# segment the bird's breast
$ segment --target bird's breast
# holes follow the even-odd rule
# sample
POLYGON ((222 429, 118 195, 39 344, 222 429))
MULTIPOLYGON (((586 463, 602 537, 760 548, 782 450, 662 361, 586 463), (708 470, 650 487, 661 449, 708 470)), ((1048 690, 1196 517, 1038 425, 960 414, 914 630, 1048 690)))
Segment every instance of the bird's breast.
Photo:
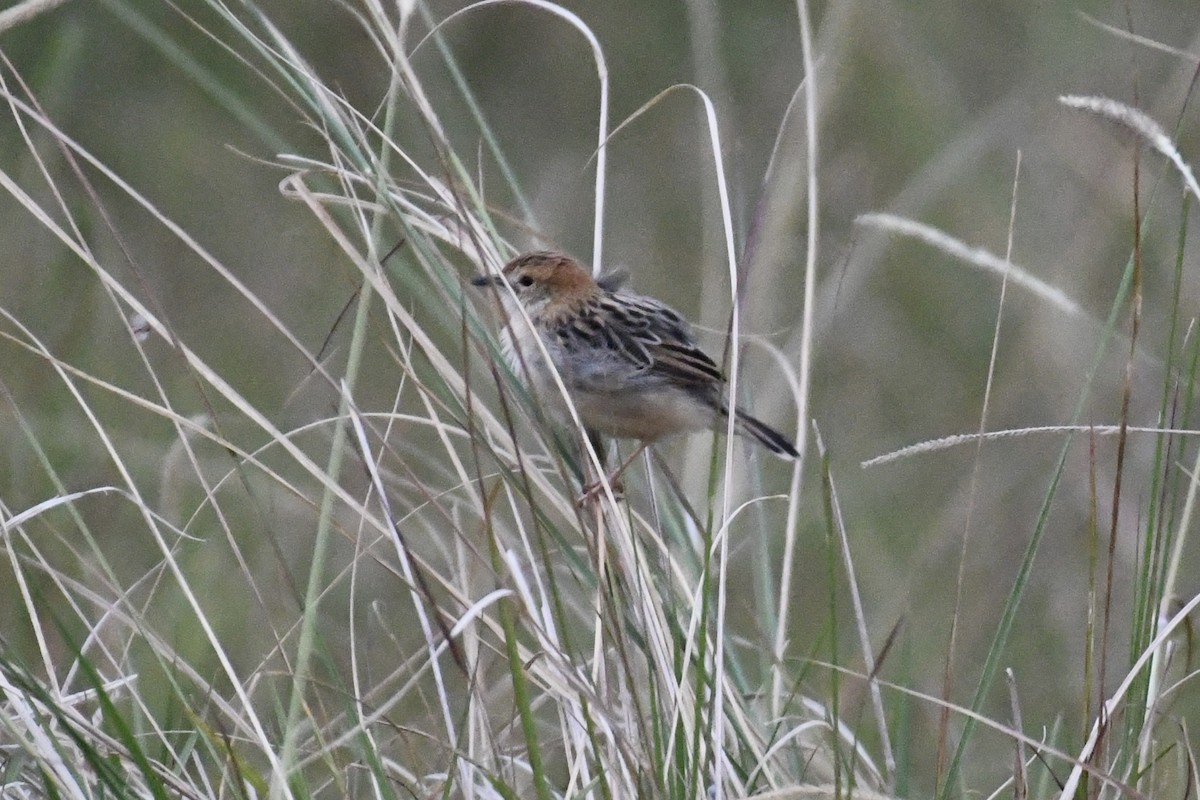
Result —
POLYGON ((554 364, 560 363, 555 343, 534 329, 519 315, 512 315, 502 331, 501 340, 502 353, 513 372, 536 393, 544 392, 554 385, 552 370, 546 357, 547 353, 554 364))

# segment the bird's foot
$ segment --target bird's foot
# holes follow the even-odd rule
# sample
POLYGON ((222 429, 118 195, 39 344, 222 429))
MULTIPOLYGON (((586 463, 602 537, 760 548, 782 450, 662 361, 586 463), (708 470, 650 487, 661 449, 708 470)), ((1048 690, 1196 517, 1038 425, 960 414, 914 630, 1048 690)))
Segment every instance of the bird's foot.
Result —
POLYGON ((598 500, 605 495, 605 487, 606 483, 611 487, 613 496, 618 502, 624 500, 624 485, 614 474, 607 481, 599 480, 588 484, 584 487, 581 495, 576 503, 577 507, 582 508, 598 500))

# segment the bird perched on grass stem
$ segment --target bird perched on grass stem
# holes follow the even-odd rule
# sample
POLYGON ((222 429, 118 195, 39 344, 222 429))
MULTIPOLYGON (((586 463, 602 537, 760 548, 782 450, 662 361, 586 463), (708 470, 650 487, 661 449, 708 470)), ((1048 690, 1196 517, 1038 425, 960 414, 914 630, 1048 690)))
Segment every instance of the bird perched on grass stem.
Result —
MULTIPOLYGON (((696 345, 687 322, 680 314, 653 298, 624 292, 603 279, 598 283, 578 261, 558 252, 540 251, 513 258, 498 274, 473 278, 475 286, 495 286, 507 316, 501 336, 503 352, 512 369, 558 421, 570 425, 572 419, 549 366, 557 370, 584 427, 591 433, 639 440, 642 444, 610 479, 611 483, 645 446, 677 433, 725 429, 730 407, 725 395, 726 379, 717 364, 696 345), (536 342, 540 340, 549 356, 549 364, 536 342), (533 325, 524 322, 518 303, 533 325)), ((781 458, 796 459, 800 455, 786 437, 739 408, 734 408, 734 432, 758 442, 781 458)))

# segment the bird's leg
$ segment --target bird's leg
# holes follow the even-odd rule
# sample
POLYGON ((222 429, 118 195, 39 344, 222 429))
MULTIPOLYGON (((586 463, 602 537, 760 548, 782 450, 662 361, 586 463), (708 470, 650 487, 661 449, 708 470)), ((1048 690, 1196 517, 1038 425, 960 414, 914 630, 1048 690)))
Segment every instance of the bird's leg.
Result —
MULTIPOLYGON (((592 474, 592 464, 587 451, 589 443, 596 454, 601 476, 606 467, 608 447, 606 439, 593 429, 584 429, 585 441, 579 441, 579 460, 583 485, 581 496, 577 502, 577 506, 581 507, 588 501, 603 492, 603 482, 598 476, 596 480, 588 481, 588 476, 592 474)), ((613 488, 614 494, 618 495, 623 492, 623 487, 618 483, 609 482, 613 488)))
POLYGON ((641 452, 648 447, 648 443, 642 442, 606 479, 599 480, 585 486, 577 505, 581 506, 602 495, 606 483, 612 487, 614 495, 620 497, 625 489, 618 479, 621 474, 627 469, 641 452))

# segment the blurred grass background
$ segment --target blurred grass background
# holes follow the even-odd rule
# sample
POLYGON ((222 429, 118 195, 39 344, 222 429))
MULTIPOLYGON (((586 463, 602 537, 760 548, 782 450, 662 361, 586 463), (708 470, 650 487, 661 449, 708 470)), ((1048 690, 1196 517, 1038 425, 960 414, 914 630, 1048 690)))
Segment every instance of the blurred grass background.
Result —
MULTIPOLYGON (((1173 133, 1186 159, 1200 152, 1196 110, 1190 102, 1196 63, 1120 39, 1085 20, 1086 16, 1200 54, 1200 16, 1194 2, 894 2, 855 0, 814 5, 820 110, 821 250, 812 413, 829 447, 876 642, 903 619, 892 665, 914 689, 939 694, 975 450, 971 445, 865 470, 859 462, 906 444, 978 428, 1000 283, 927 248, 855 226, 857 215, 881 209, 935 225, 970 244, 1004 255, 1017 151, 1022 154, 1012 259, 1077 300, 1088 316, 1072 318, 1014 286, 1006 296, 989 429, 1069 422, 1132 246, 1134 148, 1128 136, 1056 103, 1059 94, 1102 94, 1141 107, 1173 133)), ((315 352, 356 290, 357 276, 307 212, 278 191, 284 172, 265 163, 283 152, 320 155, 320 140, 278 94, 166 2, 75 1, 0 35, 0 48, 59 125, 148 197, 234 272, 315 352), (184 48, 279 138, 271 140, 244 123, 144 36, 150 25, 184 48)), ((774 181, 762 182, 786 109, 803 77, 794 4, 764 0, 670 3, 563 1, 591 27, 608 57, 614 125, 672 83, 695 83, 716 102, 741 247, 757 229, 747 269, 743 328, 793 353, 802 300, 804 225, 803 130, 798 112, 784 125, 774 181)), ((442 31, 528 196, 537 236, 586 259, 590 255, 597 85, 587 50, 566 24, 527 7, 500 5, 452 21, 442 31)), ((658 296, 713 331, 704 340, 716 352, 729 310, 703 302, 726 275, 706 135, 694 99, 676 93, 611 141, 604 261, 629 268, 635 290, 658 296)), ((135 275, 94 213, 95 246, 112 270, 157 304, 178 333, 272 419, 291 426, 330 412, 335 399, 288 344, 219 277, 102 179, 99 189, 137 266, 135 275)), ((1079 728, 1090 504, 1088 448, 1084 437, 1074 446, 1006 662, 1016 671, 1030 732, 1062 721, 1079 728)), ((0 209, 0 307, 34 331, 60 359, 135 391, 146 391, 148 379, 97 282, 6 194, 0 209)), ((1056 434, 987 444, 983 449, 966 560, 955 697, 965 703, 1036 520, 1062 440, 1056 434)), ((9 509, 23 509, 55 493, 17 421, 18 409, 70 490, 115 482, 111 465, 79 409, 45 363, 0 340, 0 497, 9 509)), ((1142 158, 1143 204, 1158 186, 1144 240, 1145 314, 1134 375, 1131 423, 1152 426, 1159 400, 1180 207, 1178 183, 1155 157, 1142 158)), ((386 90, 387 74, 358 24, 337 3, 260 3, 331 86, 368 114, 386 90)), ((177 476, 172 431, 120 400, 93 389, 87 397, 158 489, 160 508, 186 516, 201 496, 177 476)), ((819 503, 813 502, 798 562, 794 651, 804 655, 821 636, 827 577, 819 503)), ((1133 538, 1147 500, 1153 440, 1131 439, 1116 575, 1116 606, 1128 601, 1137 553, 1133 538)), ((135 512, 116 498, 99 498, 83 507, 102 547, 131 581, 159 560, 143 540, 122 533, 135 512)), ((479 151, 478 135, 433 45, 414 59, 461 155, 479 151)), ((749 347, 744 377, 759 416, 785 427, 795 414, 770 359, 749 347)), ((1128 339, 1116 338, 1085 403, 1084 422, 1117 422, 1128 339)), ((388 407, 398 381, 383 350, 369 356, 359 399, 364 407, 388 407)), ((181 413, 206 411, 189 377, 164 347, 150 350, 181 413)), ((3 168, 23 183, 35 183, 35 167, 11 120, 0 126, 3 168)), ((284 561, 302 575, 308 528, 273 525, 284 561)), ((4 645, 18 652, 30 643, 16 602, 0 601, 4 645)), ((1104 439, 1095 453, 1102 521, 1113 481, 1115 439, 1104 439)), ((485 158, 483 183, 492 206, 520 218, 519 206, 485 158)), ((1180 304, 1190 319, 1200 296, 1194 244, 1189 242, 1180 304)), ((936 711, 918 706, 910 747, 924 749, 934 734, 936 711)), ((401 119, 398 138, 419 150, 426 138, 417 119, 401 119)), ((269 570, 279 567, 248 532, 240 543, 269 570)), ((1179 712, 1200 725, 1200 703, 1193 688, 1179 712)), ((214 582, 229 565, 197 547, 191 557, 210 560, 214 582)), ((1112 650, 1123 655, 1128 636, 1117 613, 1112 650)), ((779 547, 766 531, 736 552, 779 547)), ((431 1, 430 18, 442 19, 463 4, 431 1)), ((232 637, 245 597, 227 597, 232 637)), ((1181 585, 1195 590, 1200 574, 1192 557, 1181 585)), ((73 182, 62 159, 49 166, 64 184, 73 182)), ((219 31, 204 8, 182 8, 219 31)), ((248 513, 240 531, 263 525, 248 513)), ((306 509, 276 509, 304 520, 306 509)), ((1007 704, 997 689, 993 713, 1007 704)), ((805 480, 815 501, 819 480, 805 480)))

